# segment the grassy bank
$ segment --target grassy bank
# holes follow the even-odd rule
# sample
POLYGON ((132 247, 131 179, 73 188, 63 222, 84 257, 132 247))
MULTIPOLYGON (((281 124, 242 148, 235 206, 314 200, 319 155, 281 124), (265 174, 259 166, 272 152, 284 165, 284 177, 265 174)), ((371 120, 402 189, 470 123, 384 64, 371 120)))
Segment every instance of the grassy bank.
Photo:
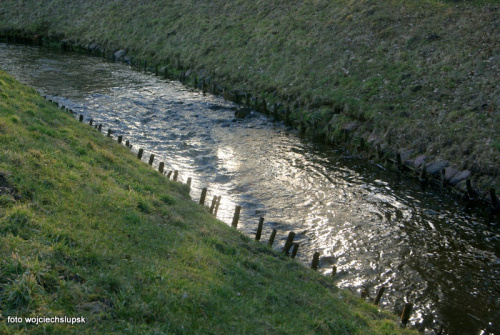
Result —
POLYGON ((409 333, 398 328, 391 317, 344 291, 335 288, 330 280, 248 238, 209 215, 205 209, 191 201, 185 185, 170 181, 136 158, 125 148, 47 102, 32 89, 21 85, 0 70, 0 334, 16 333, 183 334, 267 334, 313 333, 336 334, 384 334, 409 333), (13 317, 85 317, 86 324, 48 324, 32 325, 8 322, 13 317))
POLYGON ((415 1, 389 0, 381 2, 361 1, 209 1, 150 1, 139 4, 134 1, 110 1, 92 0, 83 2, 55 0, 45 2, 4 0, 0 12, 0 29, 7 33, 11 29, 31 36, 38 34, 71 40, 75 43, 87 46, 94 42, 109 51, 124 48, 142 60, 177 68, 191 69, 202 79, 220 82, 232 89, 240 89, 266 99, 270 103, 278 101, 291 108, 291 121, 313 136, 334 142, 341 134, 342 126, 355 121, 358 126, 352 136, 398 150, 414 149, 413 157, 424 154, 449 161, 459 169, 472 170, 476 185, 486 189, 492 185, 499 191, 500 129, 499 45, 500 9, 495 1, 451 1, 437 0, 415 1))

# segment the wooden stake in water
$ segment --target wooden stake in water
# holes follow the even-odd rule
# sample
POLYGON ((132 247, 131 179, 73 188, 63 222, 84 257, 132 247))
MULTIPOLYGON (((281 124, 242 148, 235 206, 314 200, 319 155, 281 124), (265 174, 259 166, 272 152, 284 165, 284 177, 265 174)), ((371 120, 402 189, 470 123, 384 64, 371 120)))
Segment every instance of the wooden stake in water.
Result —
POLYGON ((268 244, 269 247, 272 247, 273 244, 277 233, 277 231, 278 230, 274 229, 273 230, 270 237, 268 244))
POLYGON ((374 302, 375 305, 378 306, 380 302, 380 300, 385 290, 385 286, 381 286, 383 287, 380 287, 378 291, 375 299, 374 302))
POLYGON ((138 152, 137 157, 138 159, 142 159, 143 151, 143 150, 141 147, 138 152))
POLYGON ((210 214, 214 214, 212 213, 214 212, 217 201, 217 196, 214 196, 210 207, 210 214))
POLYGON ((93 119, 90 119, 89 121, 89 125, 92 126, 93 126, 93 119))
POLYGON ((200 205, 204 205, 205 201, 205 199, 207 192, 207 188, 203 188, 201 194, 200 200, 199 203, 200 205))
POLYGON ((255 239, 256 241, 260 241, 261 236, 263 227, 264 218, 262 216, 259 220, 258 228, 257 231, 255 239))
POLYGON ((129 140, 128 141, 127 139, 125 143, 126 147, 130 147, 130 143, 129 140))
POLYGON ((362 151, 365 149, 365 141, 363 137, 361 137, 360 140, 359 148, 361 152, 362 151))
POLYGON ((190 176, 187 180, 188 191, 189 193, 191 189, 192 179, 190 176))
POLYGON ((80 113, 79 120, 80 122, 84 122, 83 121, 84 116, 81 114, 80 113))
POLYGON ((406 327, 407 323, 408 323, 409 319, 413 306, 413 304, 411 303, 405 303, 401 317, 401 323, 403 328, 406 327))
POLYGON ((293 246, 293 242, 291 243, 289 243, 285 244, 283 251, 283 253, 287 256, 288 256, 290 251, 293 246))
POLYGON ((361 294, 361 298, 363 299, 367 299, 369 297, 369 293, 367 288, 366 287, 362 287, 361 294))
POLYGON ((178 170, 175 170, 173 176, 173 181, 177 181, 178 177, 178 170))
POLYGON ((158 170, 162 175, 164 171, 164 162, 161 162, 160 161, 158 170))
POLYGON ((473 188, 472 188, 470 179, 467 179, 466 182, 467 196, 468 194, 469 199, 473 199, 474 197, 474 193, 473 188))
POLYGON ((221 200, 221 196, 218 196, 217 201, 214 212, 214 213, 215 218, 217 215, 221 200))
POLYGON ((113 131, 110 129, 108 129, 107 137, 111 137, 111 133, 113 131))
POLYGON ((490 193, 491 203, 493 208, 497 208, 498 206, 498 200, 496 196, 495 190, 496 189, 490 188, 489 193, 490 193))
POLYGON ((289 251, 293 244, 294 236, 295 238, 295 234, 292 230, 292 232, 290 232, 288 236, 283 249, 283 253, 285 253, 285 255, 288 255, 289 251))
POLYGON ((293 249, 291 257, 293 260, 296 257, 300 244, 296 242, 294 242, 293 245, 293 249))
POLYGON ((311 265, 311 269, 316 270, 317 270, 317 269, 319 265, 319 258, 320 254, 319 252, 315 252, 313 256, 312 264, 311 265))
POLYGON ((235 211, 232 222, 232 226, 233 228, 237 228, 238 223, 241 209, 241 206, 236 206, 235 211))
POLYGON ((121 144, 122 142, 122 135, 121 135, 119 136, 118 136, 117 140, 118 144, 121 144))
POLYGON ((98 129, 99 132, 101 132, 102 128, 102 124, 99 124, 98 129))
POLYGON ((153 164, 154 159, 155 155, 153 154, 151 154, 149 160, 148 164, 151 165, 153 164))

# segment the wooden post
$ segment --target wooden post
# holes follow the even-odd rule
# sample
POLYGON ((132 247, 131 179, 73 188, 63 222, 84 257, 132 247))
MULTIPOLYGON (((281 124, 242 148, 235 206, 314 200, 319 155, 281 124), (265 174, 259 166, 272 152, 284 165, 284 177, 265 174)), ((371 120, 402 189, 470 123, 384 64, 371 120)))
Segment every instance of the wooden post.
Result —
POLYGON ((473 199, 474 197, 474 192, 472 188, 470 179, 468 179, 467 178, 466 183, 467 192, 469 199, 473 199))
POLYGON ((336 275, 337 271, 337 267, 334 265, 332 268, 332 272, 331 276, 334 277, 336 275))
POLYGON ((420 182, 424 182, 425 180, 425 168, 426 164, 425 159, 422 163, 421 167, 420 176, 420 182))
POLYGON ((317 269, 319 265, 319 258, 320 254, 319 252, 315 252, 313 256, 312 264, 311 265, 311 269, 316 270, 317 270, 317 269))
POLYGON ((236 206, 234 216, 233 215, 232 227, 237 228, 238 223, 241 209, 241 206, 237 205, 239 206, 236 206))
POLYGON ((490 195, 492 206, 493 208, 497 208, 498 206, 498 201, 495 193, 495 189, 491 188, 490 187, 489 193, 490 191, 490 195))
POLYGON ((169 179, 170 179, 171 174, 172 176, 172 171, 170 171, 166 174, 166 178, 169 179))
POLYGON ((294 244, 293 242, 288 242, 290 243, 286 243, 284 247, 283 252, 286 256, 289 256, 290 249, 292 248, 294 244))
POLYGON ((257 231, 255 239, 256 241, 260 241, 261 236, 263 227, 264 218, 262 216, 259 220, 258 228, 257 231))
POLYGON ((191 189, 192 178, 190 176, 187 180, 187 184, 189 192, 188 190, 189 193, 191 189))
POLYGON ((110 128, 108 130, 107 137, 111 137, 111 132, 112 132, 110 128))
POLYGON ((80 122, 83 122, 83 118, 84 118, 82 114, 80 114, 79 119, 80 122))
POLYGON ((214 215, 216 218, 217 214, 220 204, 221 200, 221 196, 218 196, 217 201, 214 212, 214 215))
POLYGON ((90 119, 89 121, 89 125, 92 126, 93 124, 93 119, 90 119))
POLYGON ((102 124, 99 124, 98 128, 98 132, 99 130, 101 133, 102 128, 102 124))
POLYGON ((158 170, 162 175, 164 171, 164 162, 161 162, 160 161, 158 170))
POLYGON ((361 299, 367 299, 365 298, 369 297, 369 293, 367 288, 363 286, 361 292, 361 299))
POLYGON ((441 184, 442 187, 445 187, 446 185, 446 181, 445 174, 446 176, 445 170, 444 168, 440 170, 441 184))
POLYGON ((128 141, 127 139, 125 143, 126 147, 130 147, 130 143, 129 140, 128 141))
POLYGON ((375 305, 378 306, 380 302, 380 300, 385 290, 385 286, 381 286, 383 287, 380 287, 378 291, 375 299, 374 302, 375 305))
POLYGON ((173 181, 177 181, 178 175, 178 170, 175 170, 173 174, 173 181))
POLYGON ((213 214, 217 201, 217 196, 214 196, 212 200, 212 202, 210 208, 210 214, 213 214))
POLYGON ((382 145, 378 144, 376 146, 377 155, 378 159, 381 159, 382 157, 382 153, 381 146, 382 145))
POLYGON ((151 165, 153 164, 154 159, 155 155, 153 154, 151 154, 149 160, 148 164, 151 165))
POLYGON ((396 157, 397 169, 400 170, 402 169, 402 163, 401 154, 398 152, 396 157))
POLYGON ((413 305, 412 303, 405 303, 401 317, 402 328, 406 327, 407 323, 408 323, 411 311, 412 311, 413 305))
POLYGON ((122 135, 118 136, 118 140, 117 138, 118 144, 121 144, 122 140, 122 135))
POLYGON ((292 231, 291 231, 288 236, 283 249, 283 253, 285 253, 285 255, 288 255, 290 249, 293 243, 294 237, 295 237, 295 233, 292 231))
POLYGON ((268 244, 269 247, 272 247, 273 244, 277 233, 277 231, 278 230, 274 229, 273 230, 270 237, 268 244))
POLYGON ((207 192, 207 188, 203 188, 201 194, 200 200, 199 203, 200 205, 204 205, 205 201, 205 199, 207 192))
POLYGON ((293 249, 291 257, 293 260, 296 256, 300 245, 298 244, 300 243, 295 242, 293 244, 294 249, 293 247, 293 249))
POLYGON ((142 159, 143 151, 143 150, 141 147, 138 152, 137 157, 138 159, 142 159))

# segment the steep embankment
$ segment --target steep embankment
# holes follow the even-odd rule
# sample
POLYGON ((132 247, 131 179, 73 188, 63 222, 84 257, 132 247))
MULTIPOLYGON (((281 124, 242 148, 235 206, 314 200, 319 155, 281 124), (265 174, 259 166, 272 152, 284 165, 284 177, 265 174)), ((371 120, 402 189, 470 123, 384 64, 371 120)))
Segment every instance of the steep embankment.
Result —
POLYGON ((206 209, 189 200, 186 185, 171 181, 134 157, 126 148, 46 101, 32 89, 21 85, 0 70, 0 333, 89 334, 190 334, 205 333, 226 334, 243 333, 262 334, 321 333, 378 334, 411 333, 399 329, 391 318, 347 292, 336 289, 328 279, 248 238, 209 215, 206 209), (85 318, 85 323, 29 325, 25 321, 25 317, 51 317, 85 318))
POLYGON ((290 107, 292 123, 314 136, 334 141, 340 137, 344 126, 348 123, 355 139, 362 137, 368 142, 405 152, 414 158, 425 153, 429 164, 437 157, 448 161, 461 170, 471 169, 475 184, 484 189, 492 185, 499 190, 500 130, 499 44, 500 8, 497 1, 453 1, 437 0, 415 1, 390 0, 384 1, 284 1, 145 1, 34 1, 3 0, 0 12, 0 28, 6 33, 40 34, 69 40, 74 43, 87 46, 94 42, 109 51, 125 48, 132 54, 144 60, 177 68, 192 69, 203 79, 215 80, 233 89, 240 89, 271 102, 278 101, 290 107))

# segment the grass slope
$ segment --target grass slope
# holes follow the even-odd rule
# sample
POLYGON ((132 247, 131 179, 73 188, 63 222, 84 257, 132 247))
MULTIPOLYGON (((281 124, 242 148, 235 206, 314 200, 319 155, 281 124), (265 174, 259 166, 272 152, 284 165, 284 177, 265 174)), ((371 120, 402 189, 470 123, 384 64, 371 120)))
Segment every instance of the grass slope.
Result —
POLYGON ((293 121, 312 135, 332 142, 339 136, 341 127, 354 120, 361 124, 355 135, 397 149, 415 149, 415 156, 424 153, 452 161, 459 169, 468 169, 481 178, 476 181, 482 187, 500 187, 500 85, 500 46, 497 41, 500 25, 500 8, 495 0, 467 1, 428 0, 422 1, 321 0, 223 1, 202 0, 198 1, 110 1, 96 0, 67 2, 63 0, 37 1, 3 0, 0 12, 0 30, 17 29, 25 33, 59 36, 86 45, 95 41, 107 49, 128 48, 130 53, 153 62, 191 69, 232 87, 253 92, 258 96, 265 96, 268 102, 279 100, 291 106, 293 121))
POLYGON ((399 329, 391 317, 332 285, 330 280, 248 238, 209 215, 206 209, 191 201, 185 185, 170 181, 130 154, 127 149, 70 116, 42 98, 33 89, 23 86, 0 70, 0 333, 5 334, 169 334, 292 334, 395 334, 412 332, 399 329), (8 316, 31 317, 35 316, 86 317, 86 323, 73 325, 8 323, 8 316))

